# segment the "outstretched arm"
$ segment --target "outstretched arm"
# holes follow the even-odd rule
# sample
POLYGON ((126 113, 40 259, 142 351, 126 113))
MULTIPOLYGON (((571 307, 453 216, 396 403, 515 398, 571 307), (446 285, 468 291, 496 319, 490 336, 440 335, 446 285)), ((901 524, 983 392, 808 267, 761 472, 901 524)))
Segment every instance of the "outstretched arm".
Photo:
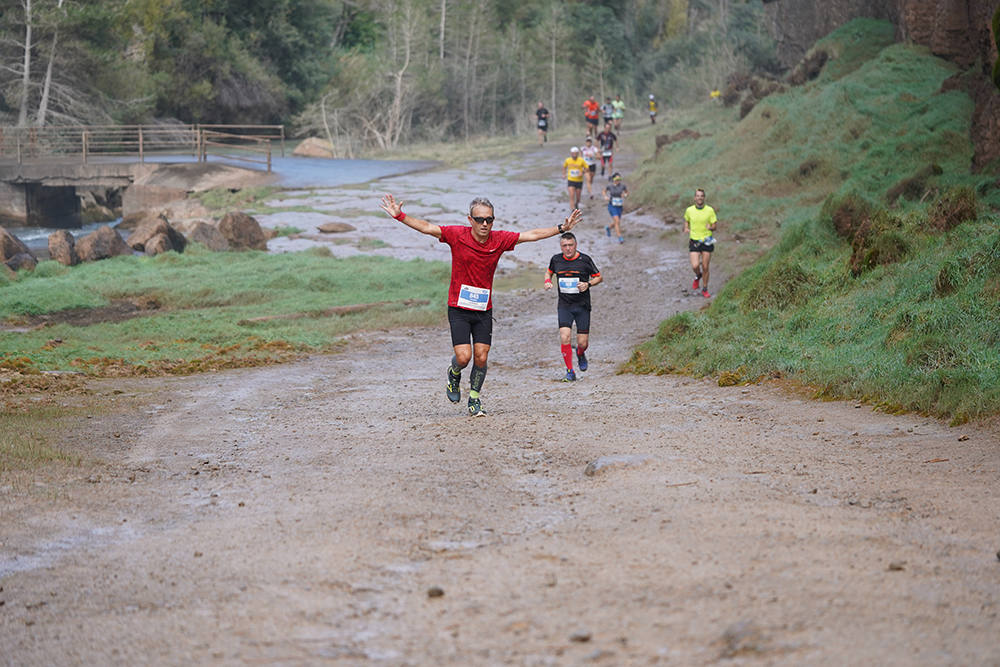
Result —
POLYGON ((424 220, 407 215, 402 212, 402 201, 397 202, 391 194, 387 194, 383 196, 381 203, 381 208, 390 216, 401 222, 405 225, 422 233, 433 236, 440 239, 442 235, 441 227, 424 220))
POLYGON ((570 216, 566 218, 560 226, 540 228, 520 233, 517 243, 530 242, 549 238, 570 230, 578 223, 582 220, 582 212, 578 209, 574 209, 570 216))

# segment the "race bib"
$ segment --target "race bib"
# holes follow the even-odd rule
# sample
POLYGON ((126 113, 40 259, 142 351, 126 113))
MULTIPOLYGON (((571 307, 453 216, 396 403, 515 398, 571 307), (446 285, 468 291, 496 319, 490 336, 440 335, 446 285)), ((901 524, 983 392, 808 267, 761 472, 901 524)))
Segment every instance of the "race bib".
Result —
POLYGON ((538 123, 538 127, 543 128, 547 127, 547 121, 544 119, 539 119, 538 123))
POLYGON ((571 168, 568 173, 570 178, 579 178, 581 175, 581 170, 577 168, 571 168))
POLYGON ((620 207, 623 206, 623 198, 621 197, 611 197, 610 202, 612 206, 620 207))
POLYGON ((613 153, 611 149, 605 149, 602 153, 604 157, 611 157, 613 153))
POLYGON ((482 311, 486 311, 490 298, 490 289, 474 287, 462 284, 460 288, 459 296, 457 302, 457 306, 468 309, 482 311))
POLYGON ((579 294, 579 290, 578 286, 580 281, 578 277, 559 277, 558 279, 559 291, 563 293, 572 293, 579 294))
POLYGON ((701 240, 702 243, 706 245, 714 245, 715 241, 714 236, 711 235, 701 240))
POLYGON ((589 157, 585 156, 584 159, 588 166, 591 165, 595 164, 596 161, 594 157, 589 157))

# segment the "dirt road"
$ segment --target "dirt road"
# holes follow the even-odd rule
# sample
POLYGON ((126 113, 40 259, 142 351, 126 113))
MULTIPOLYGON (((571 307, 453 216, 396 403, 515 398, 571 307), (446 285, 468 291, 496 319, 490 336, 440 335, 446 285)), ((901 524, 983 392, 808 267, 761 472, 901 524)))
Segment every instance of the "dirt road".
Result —
MULTIPOLYGON (((626 215, 627 242, 621 246, 603 236, 604 208, 586 200, 588 218, 579 235, 581 250, 593 256, 607 281, 595 289, 590 368, 577 383, 562 383, 553 293, 527 289, 497 296, 496 338, 483 398, 490 417, 473 419, 444 398, 444 370, 450 355, 446 327, 355 335, 347 352, 283 366, 177 378, 93 383, 97 397, 118 407, 82 421, 71 447, 102 462, 69 472, 8 479, 0 487, 0 663, 10 665, 91 664, 681 665, 702 664, 1000 665, 1000 452, 997 429, 949 426, 918 416, 887 416, 855 403, 811 401, 777 386, 727 387, 685 377, 617 375, 615 370, 667 314, 705 302, 692 294, 679 232, 640 212, 626 215)), ((522 230, 553 223, 566 213, 558 167, 565 155, 552 145, 512 161, 391 179, 352 190, 310 193, 325 205, 374 211, 369 217, 351 215, 359 236, 377 236, 389 244, 375 253, 442 257, 444 248, 378 214, 373 204, 385 189, 411 203, 406 210, 447 223, 475 194, 488 193, 498 205, 498 228, 522 230)), ((502 267, 535 266, 539 280, 558 243, 519 245, 502 267)), ((719 273, 724 273, 724 234, 720 234, 719 273)))

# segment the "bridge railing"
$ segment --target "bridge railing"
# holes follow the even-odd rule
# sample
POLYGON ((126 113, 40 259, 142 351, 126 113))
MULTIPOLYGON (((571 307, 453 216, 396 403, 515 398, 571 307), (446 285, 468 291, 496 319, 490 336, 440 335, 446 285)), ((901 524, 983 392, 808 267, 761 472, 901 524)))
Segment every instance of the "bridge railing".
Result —
POLYGON ((19 164, 46 161, 78 161, 84 163, 106 159, 134 158, 141 162, 154 155, 187 154, 206 162, 211 155, 223 159, 259 163, 271 170, 271 142, 280 142, 280 155, 284 156, 285 134, 282 125, 177 125, 50 126, 35 128, 0 127, 0 161, 15 161, 19 164))

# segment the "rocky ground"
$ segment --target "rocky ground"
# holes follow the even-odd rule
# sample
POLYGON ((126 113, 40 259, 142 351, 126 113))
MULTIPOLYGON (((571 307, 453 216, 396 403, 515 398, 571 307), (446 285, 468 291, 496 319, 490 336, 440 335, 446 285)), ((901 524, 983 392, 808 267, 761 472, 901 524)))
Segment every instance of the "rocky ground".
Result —
MULTIPOLYGON (((585 199, 586 220, 579 230, 581 250, 593 256, 607 281, 595 289, 590 369, 576 383, 562 383, 553 293, 527 288, 497 296, 495 338, 483 398, 489 417, 472 419, 444 398, 444 370, 451 353, 446 327, 356 334, 343 353, 283 366, 164 379, 99 381, 90 385, 101 405, 64 444, 87 460, 81 467, 7 476, 0 486, 0 664, 360 664, 417 665, 712 664, 1000 664, 1000 573, 997 489, 1000 449, 996 425, 953 427, 920 416, 888 416, 854 402, 816 402, 780 384, 722 388, 707 378, 618 375, 634 344, 654 334, 658 321, 681 309, 705 306, 691 290, 681 231, 661 224, 658 211, 628 213, 625 245, 604 237, 605 209, 585 199)), ((498 228, 522 230, 554 223, 567 213, 559 168, 568 146, 547 145, 512 160, 388 179, 364 187, 299 193, 341 215, 276 214, 264 224, 316 225, 333 220, 356 226, 333 251, 446 258, 445 247, 397 224, 375 208, 381 192, 392 191, 414 215, 457 224, 471 196, 487 193, 497 205, 498 228)), ((520 245, 501 266, 509 275, 527 267, 540 279, 557 240, 520 245)), ((276 252, 323 242, 305 235, 271 241, 276 252)), ((721 231, 715 269, 726 275, 726 233, 721 231)))

